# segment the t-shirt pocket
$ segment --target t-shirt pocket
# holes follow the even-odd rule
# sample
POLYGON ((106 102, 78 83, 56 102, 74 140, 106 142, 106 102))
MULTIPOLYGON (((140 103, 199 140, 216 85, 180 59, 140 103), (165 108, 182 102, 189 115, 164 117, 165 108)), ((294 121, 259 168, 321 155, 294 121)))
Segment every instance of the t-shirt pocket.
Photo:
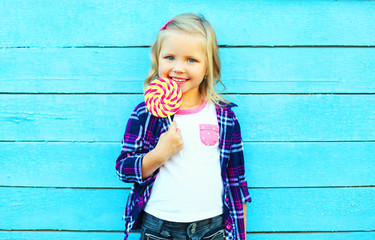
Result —
POLYGON ((199 125, 200 129, 200 139, 203 144, 207 146, 211 146, 215 145, 218 141, 219 137, 219 127, 218 125, 210 124, 201 124, 199 125))

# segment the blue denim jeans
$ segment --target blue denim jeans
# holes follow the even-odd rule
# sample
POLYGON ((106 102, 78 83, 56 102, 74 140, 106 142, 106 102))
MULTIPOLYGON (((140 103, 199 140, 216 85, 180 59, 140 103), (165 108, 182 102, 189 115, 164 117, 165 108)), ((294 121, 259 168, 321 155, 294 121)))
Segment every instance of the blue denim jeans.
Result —
POLYGON ((166 221, 158 218, 145 212, 143 217, 143 221, 141 229, 141 236, 140 240, 165 240, 169 239, 186 240, 224 240, 224 230, 223 215, 195 222, 187 223, 182 223, 166 221))

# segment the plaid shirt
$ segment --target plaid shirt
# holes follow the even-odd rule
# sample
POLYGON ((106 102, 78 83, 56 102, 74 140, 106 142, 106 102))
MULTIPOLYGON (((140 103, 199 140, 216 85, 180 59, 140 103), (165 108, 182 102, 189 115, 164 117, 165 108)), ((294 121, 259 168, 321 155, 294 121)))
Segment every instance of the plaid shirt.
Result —
MULTIPOLYGON (((168 119, 154 117, 147 109, 145 103, 141 103, 134 110, 127 124, 126 129, 122 143, 121 153, 116 162, 116 166, 117 174, 122 181, 127 182, 134 183, 129 195, 123 218, 126 222, 125 229, 125 238, 126 240, 131 229, 136 230, 140 228, 143 210, 151 194, 153 185, 158 173, 157 169, 148 179, 142 179, 142 160, 145 154, 146 154, 155 147, 161 134, 167 131, 169 126, 168 119)), ((244 220, 243 203, 251 201, 248 191, 244 173, 244 164, 243 147, 239 124, 231 108, 237 105, 232 103, 225 106, 216 106, 217 117, 220 130, 219 137, 219 141, 221 172, 224 187, 223 206, 223 211, 225 230, 225 236, 226 240, 233 239, 245 239, 246 231, 244 225, 244 220)))

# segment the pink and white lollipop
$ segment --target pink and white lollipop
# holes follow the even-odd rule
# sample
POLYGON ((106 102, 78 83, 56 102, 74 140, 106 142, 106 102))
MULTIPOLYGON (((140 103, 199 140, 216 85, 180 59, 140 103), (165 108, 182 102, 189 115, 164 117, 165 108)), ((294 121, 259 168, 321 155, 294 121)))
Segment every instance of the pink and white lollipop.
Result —
POLYGON ((170 116, 176 113, 179 109, 182 103, 182 92, 180 88, 176 82, 168 78, 159 78, 152 81, 147 88, 145 92, 145 101, 147 108, 154 116, 163 118, 168 117, 170 122, 171 122, 170 116))

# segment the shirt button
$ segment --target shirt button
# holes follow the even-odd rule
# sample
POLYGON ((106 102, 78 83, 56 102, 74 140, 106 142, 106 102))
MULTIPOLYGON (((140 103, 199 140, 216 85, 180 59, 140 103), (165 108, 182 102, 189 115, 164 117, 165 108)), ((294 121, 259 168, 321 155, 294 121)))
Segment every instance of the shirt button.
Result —
POLYGON ((229 230, 230 228, 230 226, 228 225, 226 225, 226 229, 229 230))
POLYGON ((229 200, 226 196, 225 200, 228 204, 229 200))
POLYGON ((161 235, 165 237, 169 237, 170 235, 170 233, 168 231, 164 230, 161 232, 161 235))

